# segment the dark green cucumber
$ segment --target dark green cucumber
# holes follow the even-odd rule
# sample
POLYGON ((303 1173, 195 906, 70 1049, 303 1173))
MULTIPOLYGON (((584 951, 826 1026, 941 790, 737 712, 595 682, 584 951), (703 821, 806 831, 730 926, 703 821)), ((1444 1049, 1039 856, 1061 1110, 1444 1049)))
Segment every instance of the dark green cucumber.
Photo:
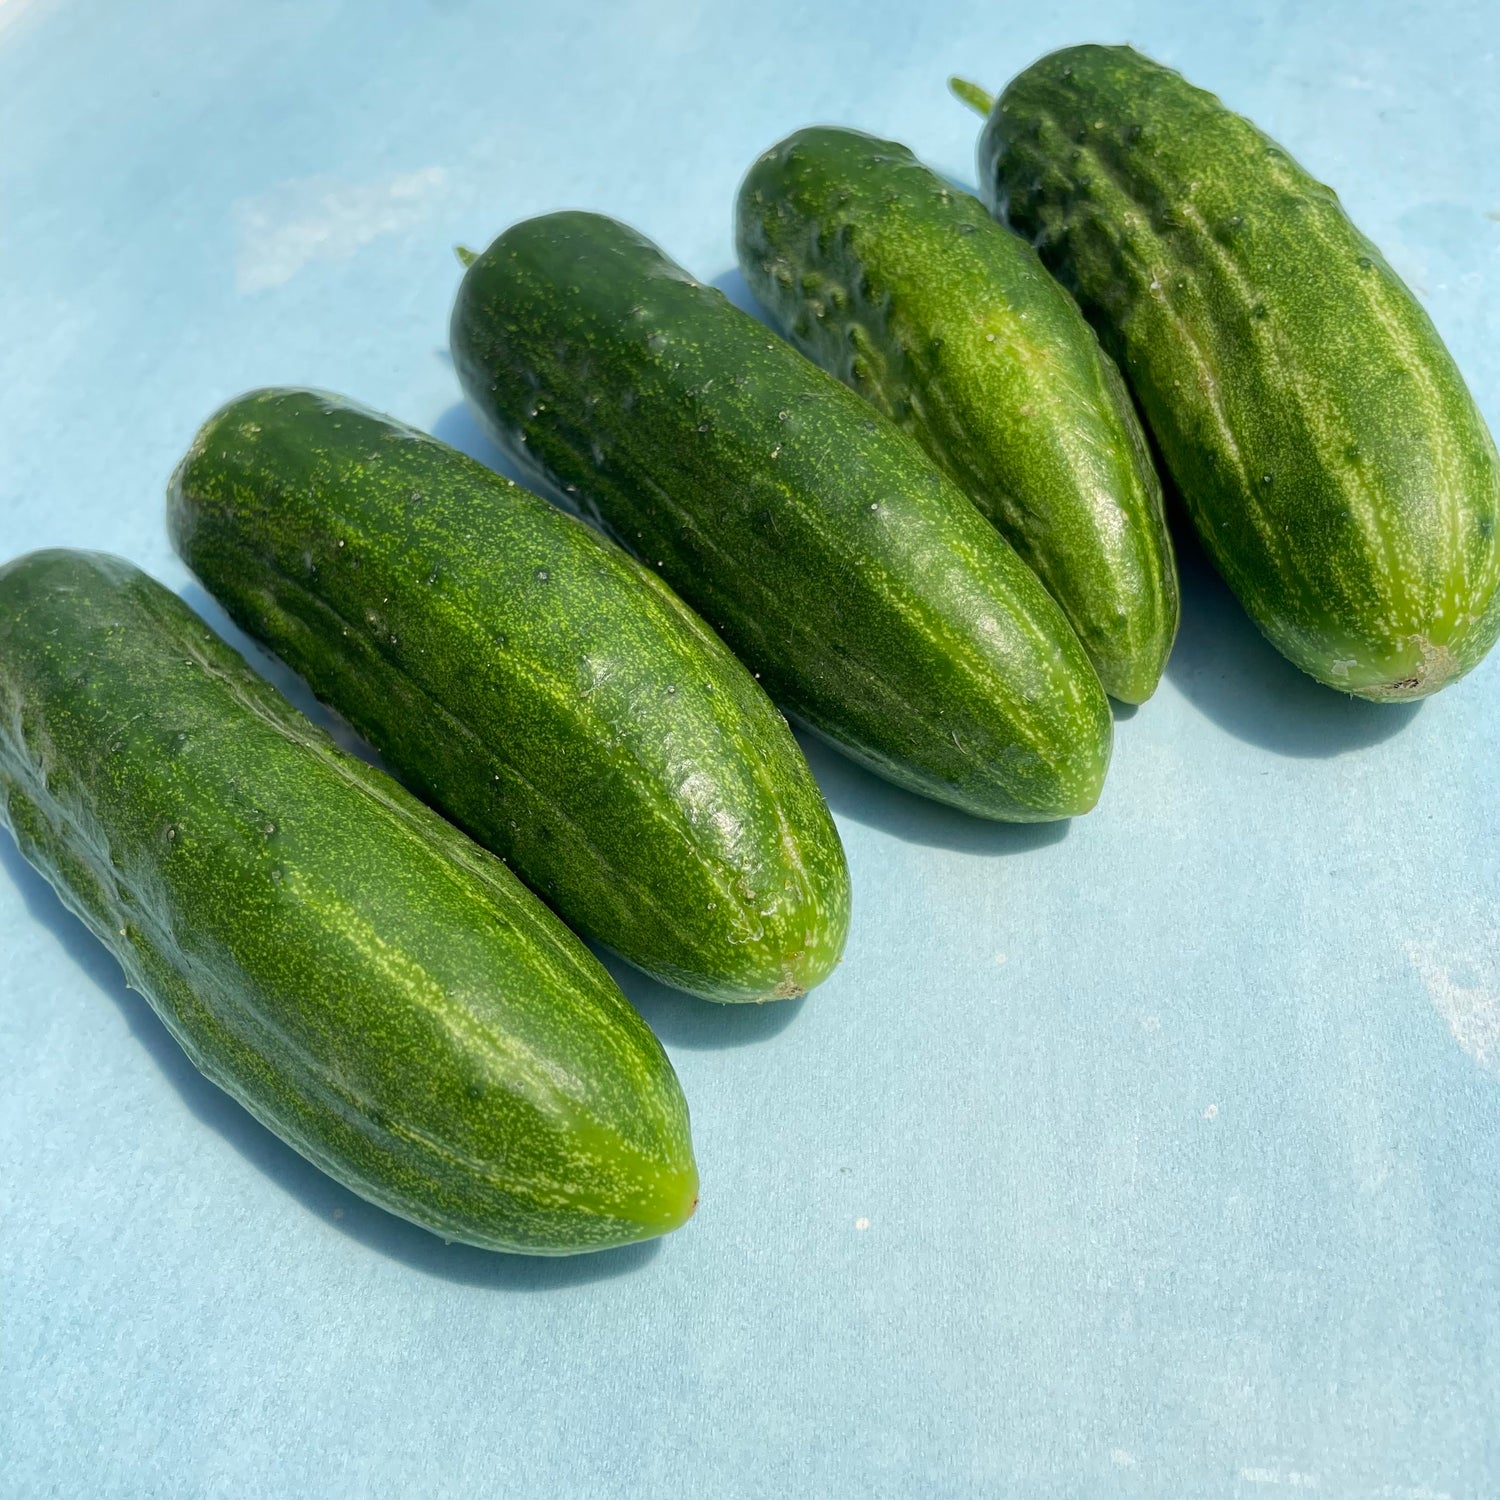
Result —
POLYGON ((1096 676, 1061 612, 1032 573, 914 441, 712 288, 699 284, 628 227, 598 215, 561 212, 514 225, 467 269, 452 318, 452 346, 465 393, 498 442, 543 484, 605 525, 714 625, 786 710, 892 781, 986 817, 1034 821, 1085 812, 1098 797, 1111 743, 1111 715, 1096 676))
POLYGON ((1025 241, 995 222, 976 199, 955 189, 898 144, 844 128, 798 130, 758 159, 739 190, 736 221, 739 260, 746 279, 794 343, 916 438, 959 483, 1038 575, 1067 615, 1108 693, 1124 702, 1141 703, 1154 692, 1172 645, 1178 621, 1177 579, 1159 483, 1124 384, 1080 312, 1025 241))
POLYGON ((729 650, 658 578, 584 524, 441 442, 334 396, 304 390, 257 391, 229 403, 202 428, 171 484, 168 521, 179 553, 243 627, 269 645, 377 746, 406 784, 507 862, 569 922, 664 981, 720 1001, 794 997, 826 977, 841 956, 849 918, 849 882, 842 847, 818 788, 785 721, 729 650))
POLYGON ((654 1237, 683 1223, 696 1203, 697 1182, 682 1091, 661 1046, 586 948, 506 868, 379 772, 343 752, 274 692, 174 595, 119 558, 49 550, 0 568, 0 813, 26 856, 112 952, 198 1068, 310 1161, 364 1197, 443 1236, 495 1249, 564 1254, 654 1237))
POLYGON ((991 112, 979 144, 980 180, 994 206, 1036 242, 1043 260, 1078 298, 1125 371, 1205 546, 1259 628, 1295 664, 1329 686, 1375 700, 1421 698, 1473 668, 1500 635, 1500 460, 1482 418, 1425 311, 1372 244, 1352 225, 1335 197, 1257 128, 1175 74, 1125 47, 1085 46, 1046 56, 1015 79, 991 112))

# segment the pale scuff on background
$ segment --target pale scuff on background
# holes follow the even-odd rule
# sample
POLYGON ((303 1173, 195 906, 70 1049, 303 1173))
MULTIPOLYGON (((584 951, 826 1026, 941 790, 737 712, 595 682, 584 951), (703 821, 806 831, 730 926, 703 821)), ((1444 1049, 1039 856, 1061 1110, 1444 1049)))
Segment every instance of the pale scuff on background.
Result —
POLYGON ((371 183, 353 184, 322 176, 289 180, 263 194, 241 200, 234 205, 236 237, 236 287, 241 294, 282 287, 312 262, 346 260, 372 241, 421 223, 444 191, 447 174, 440 166, 430 166, 371 183))
POLYGON ((1500 1077, 1500 907, 1475 914, 1468 938, 1459 944, 1407 943, 1405 952, 1421 978, 1432 1001, 1460 1048, 1485 1070, 1500 1077))

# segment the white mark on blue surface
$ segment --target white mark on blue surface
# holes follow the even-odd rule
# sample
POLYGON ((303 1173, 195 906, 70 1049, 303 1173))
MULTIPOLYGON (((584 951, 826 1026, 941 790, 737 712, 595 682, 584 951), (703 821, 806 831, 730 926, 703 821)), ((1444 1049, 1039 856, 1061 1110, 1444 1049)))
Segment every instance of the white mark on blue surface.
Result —
POLYGON ((1117 1468, 1130 1468, 1136 1464, 1136 1458, 1130 1451, 1122 1448, 1117 1448, 1112 1450, 1110 1455, 1111 1461, 1117 1468))
POLYGON ((1407 943, 1405 953, 1421 978, 1431 1000, 1460 1048, 1484 1070, 1500 1076, 1500 945, 1495 936, 1500 930, 1500 908, 1493 909, 1485 920, 1476 921, 1471 930, 1477 935, 1472 943, 1454 948, 1433 944, 1407 943), (1486 939, 1481 945, 1480 932, 1486 939))
POLYGON ((0 32, 18 20, 21 16, 32 4, 34 0, 0 0, 0 32))
POLYGON ((346 260, 374 240, 422 223, 447 184, 444 168, 432 166, 367 184, 350 184, 326 176, 289 180, 263 194, 238 201, 233 207, 237 240, 236 287, 242 294, 282 287, 313 262, 346 260))

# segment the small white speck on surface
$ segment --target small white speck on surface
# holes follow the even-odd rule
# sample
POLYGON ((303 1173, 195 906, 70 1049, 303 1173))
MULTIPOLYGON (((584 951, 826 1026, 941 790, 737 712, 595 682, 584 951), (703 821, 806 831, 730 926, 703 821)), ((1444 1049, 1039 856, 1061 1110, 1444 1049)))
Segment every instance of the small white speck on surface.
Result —
POLYGON ((864 1231, 868 1229, 870 1225, 870 1220, 866 1217, 860 1217, 856 1219, 854 1226, 857 1231, 864 1231))
POLYGON ((1203 1118, 1210 1121, 1215 1120, 1218 1116, 1219 1110, 1217 1104, 1211 1103, 1203 1112, 1203 1118))
POLYGON ((1110 1458, 1112 1463, 1119 1468, 1129 1468, 1135 1465, 1136 1459, 1133 1453, 1123 1448, 1116 1448, 1111 1451, 1110 1458))
POLYGON ((997 951, 994 955, 994 963, 998 965, 1004 965, 1008 960, 1008 955, 1002 951, 997 951))
POLYGON ((1259 1466, 1247 1466, 1240 1469, 1240 1478, 1247 1483, 1262 1485, 1283 1486, 1295 1489, 1314 1490, 1319 1489, 1319 1481, 1316 1475, 1306 1471, 1288 1470, 1284 1472, 1278 1469, 1259 1466))

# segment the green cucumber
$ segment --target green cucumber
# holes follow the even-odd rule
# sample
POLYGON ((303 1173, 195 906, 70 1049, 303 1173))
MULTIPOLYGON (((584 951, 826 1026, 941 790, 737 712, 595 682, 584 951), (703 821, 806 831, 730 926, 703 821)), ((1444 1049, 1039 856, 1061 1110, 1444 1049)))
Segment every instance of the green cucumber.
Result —
POLYGON ((429 436, 329 394, 272 389, 236 398, 205 423, 169 488, 169 525, 179 553, 240 624, 283 658, 372 742, 407 785, 506 861, 570 923, 662 980, 721 1002, 796 996, 829 975, 844 946, 849 914, 848 867, 832 820, 787 723, 725 646, 658 578, 580 521, 429 436))
POLYGON ((537 481, 608 528, 714 625, 785 709, 865 764, 899 784, 986 817, 1037 821, 1085 812, 1097 799, 1111 747, 1111 712, 1091 665, 1058 607, 1028 568, 914 441, 712 288, 700 284, 629 228, 601 216, 569 211, 514 225, 467 268, 452 317, 451 346, 467 397, 498 443, 537 481))
POLYGON ((1176 570, 1157 478, 1128 393, 1077 306, 1022 239, 995 222, 974 197, 956 190, 899 144, 848 129, 809 128, 792 134, 758 159, 740 187, 735 221, 740 265, 751 288, 800 350, 840 378, 921 442, 1020 553, 1060 604, 1110 695, 1137 704, 1155 691, 1179 621, 1176 570))
POLYGON ((588 950, 507 869, 378 771, 345 753, 285 702, 175 596, 120 558, 48 550, 0 567, 0 815, 29 859, 114 955, 198 1068, 301 1154, 356 1193, 445 1237, 495 1249, 564 1255, 653 1237, 682 1224, 696 1203, 697 1182, 682 1091, 661 1046, 588 950))
MULTIPOLYGON (((1127 376, 1209 554, 1264 635, 1298 667, 1331 686, 1373 700, 1415 699, 1471 670, 1500 636, 1500 459, 1487 428, 1428 315, 1373 245, 1349 221, 1337 199, 1256 127, 1171 71, 1124 47, 1084 46, 1047 55, 1017 77, 991 111, 979 143, 979 178, 992 205, 1035 242, 1045 263, 1077 297, 1127 376)), ((982 109, 988 97, 965 84, 955 90, 982 109)))

